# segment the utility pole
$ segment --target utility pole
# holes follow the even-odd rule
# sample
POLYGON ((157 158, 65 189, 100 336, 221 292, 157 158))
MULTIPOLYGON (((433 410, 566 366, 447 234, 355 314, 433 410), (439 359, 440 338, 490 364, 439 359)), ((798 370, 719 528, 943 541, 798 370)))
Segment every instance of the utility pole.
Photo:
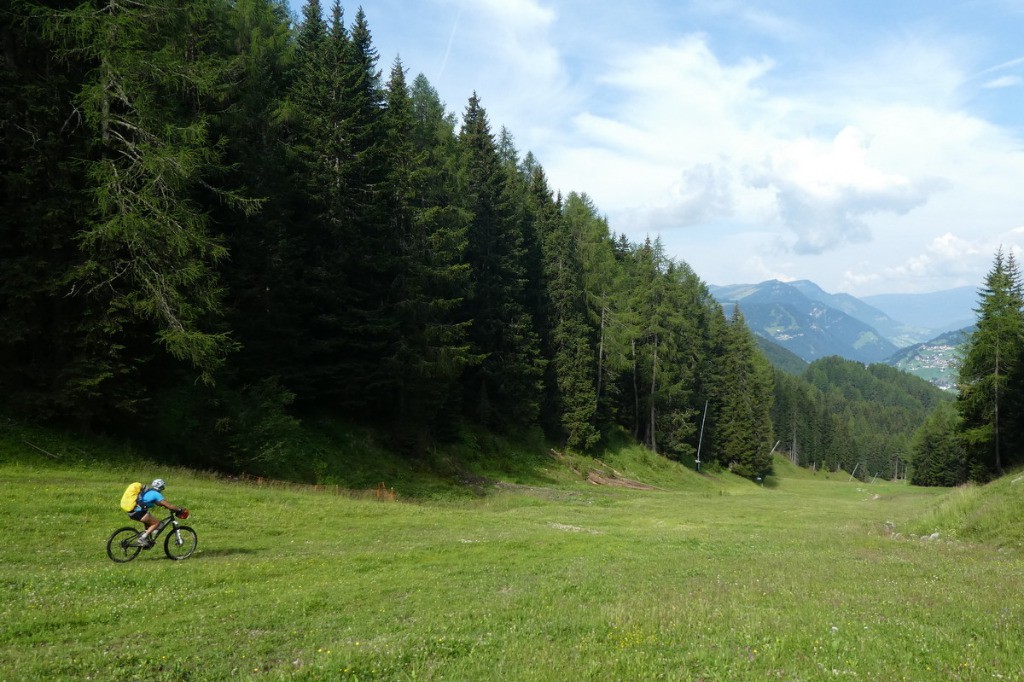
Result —
POLYGON ((708 404, 708 400, 705 401, 705 406, 700 429, 697 453, 696 460, 696 466, 698 473, 700 470, 700 465, 701 463, 700 456, 703 436, 704 426, 706 419, 708 404))

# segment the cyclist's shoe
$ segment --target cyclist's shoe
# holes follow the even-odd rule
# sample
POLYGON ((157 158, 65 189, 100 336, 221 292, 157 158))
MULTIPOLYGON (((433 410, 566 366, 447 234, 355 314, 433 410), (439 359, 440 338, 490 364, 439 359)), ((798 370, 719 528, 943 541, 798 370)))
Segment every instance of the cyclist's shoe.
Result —
POLYGON ((152 547, 155 543, 149 538, 140 538, 138 541, 139 546, 140 546, 144 549, 148 549, 152 547))

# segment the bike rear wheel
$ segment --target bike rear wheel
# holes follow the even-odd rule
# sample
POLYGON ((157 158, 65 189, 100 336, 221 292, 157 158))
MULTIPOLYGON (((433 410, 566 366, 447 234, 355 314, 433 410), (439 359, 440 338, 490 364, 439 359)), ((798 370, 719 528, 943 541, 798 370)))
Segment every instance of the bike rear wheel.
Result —
POLYGON ((173 560, 182 560, 191 556, 197 547, 198 540, 196 532, 190 527, 186 526, 180 526, 176 529, 170 528, 164 544, 166 556, 173 560))
POLYGON ((115 531, 110 537, 107 544, 107 553, 110 559, 116 562, 122 563, 131 561, 138 555, 142 548, 138 542, 138 537, 141 533, 136 528, 128 527, 124 527, 115 531))

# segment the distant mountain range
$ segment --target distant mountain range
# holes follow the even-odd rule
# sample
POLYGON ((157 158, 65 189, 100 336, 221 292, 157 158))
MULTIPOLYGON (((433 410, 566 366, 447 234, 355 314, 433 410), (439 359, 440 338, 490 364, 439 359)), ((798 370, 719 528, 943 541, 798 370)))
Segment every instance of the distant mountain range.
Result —
POLYGON ((953 289, 923 294, 887 294, 862 297, 861 301, 882 311, 890 317, 898 319, 910 325, 931 330, 936 334, 962 329, 976 323, 975 309, 979 302, 978 287, 961 287, 953 289))
POLYGON ((900 368, 945 387, 951 386, 955 373, 951 368, 957 347, 965 338, 965 329, 974 324, 978 290, 968 287, 927 294, 893 294, 858 298, 845 294, 831 294, 809 281, 783 282, 772 280, 760 283, 709 287, 713 297, 731 314, 731 306, 737 304, 749 328, 761 339, 760 345, 774 364, 787 371, 798 371, 799 363, 834 355, 866 363, 884 363, 900 368))

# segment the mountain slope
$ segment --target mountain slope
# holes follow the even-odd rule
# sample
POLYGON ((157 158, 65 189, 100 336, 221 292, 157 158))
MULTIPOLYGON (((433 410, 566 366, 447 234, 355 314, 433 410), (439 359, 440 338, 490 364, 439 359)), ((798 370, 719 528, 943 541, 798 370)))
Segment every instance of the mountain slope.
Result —
POLYGON ((897 347, 901 347, 925 341, 934 336, 932 329, 926 326, 912 326, 893 318, 903 319, 899 313, 890 314, 857 298, 845 293, 833 294, 826 292, 811 281, 801 280, 788 283, 810 299, 827 305, 843 312, 873 328, 897 347))
POLYGON ((969 286, 936 292, 921 294, 886 294, 861 297, 862 301, 909 325, 932 329, 936 335, 943 332, 957 330, 972 325, 976 319, 974 309, 978 303, 978 288, 969 286))
POLYGON ((901 349, 888 359, 884 363, 927 380, 940 388, 948 390, 955 388, 957 373, 956 365, 959 347, 965 342, 974 327, 968 327, 943 334, 931 340, 901 349))
POLYGON ((809 364, 797 355, 764 336, 755 334, 755 341, 760 349, 772 366, 794 376, 800 376, 809 364))
POLYGON ((890 357, 897 349, 895 345, 866 323, 828 304, 811 299, 797 287, 775 280, 754 285, 710 286, 711 294, 725 307, 739 305, 749 327, 754 333, 769 339, 808 362, 824 357, 835 355, 865 363, 878 362, 890 357))

